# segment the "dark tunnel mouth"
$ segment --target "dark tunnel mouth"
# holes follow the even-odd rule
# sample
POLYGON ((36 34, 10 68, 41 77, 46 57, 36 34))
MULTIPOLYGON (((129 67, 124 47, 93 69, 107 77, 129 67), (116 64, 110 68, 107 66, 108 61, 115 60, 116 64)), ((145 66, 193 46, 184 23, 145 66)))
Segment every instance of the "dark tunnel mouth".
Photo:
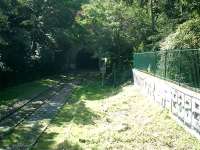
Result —
POLYGON ((93 54, 88 52, 82 51, 80 51, 77 56, 76 59, 76 66, 78 70, 98 70, 99 68, 99 59, 94 57, 93 58, 93 54))

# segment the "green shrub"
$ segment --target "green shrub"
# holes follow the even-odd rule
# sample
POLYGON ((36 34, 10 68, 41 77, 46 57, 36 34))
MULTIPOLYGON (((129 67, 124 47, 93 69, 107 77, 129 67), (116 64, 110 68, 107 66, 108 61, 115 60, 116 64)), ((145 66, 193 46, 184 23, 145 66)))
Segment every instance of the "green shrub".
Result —
POLYGON ((167 36, 160 44, 161 50, 173 49, 177 49, 194 48, 199 48, 200 46, 200 18, 195 18, 197 19, 192 19, 178 26, 177 30, 173 33, 167 36))

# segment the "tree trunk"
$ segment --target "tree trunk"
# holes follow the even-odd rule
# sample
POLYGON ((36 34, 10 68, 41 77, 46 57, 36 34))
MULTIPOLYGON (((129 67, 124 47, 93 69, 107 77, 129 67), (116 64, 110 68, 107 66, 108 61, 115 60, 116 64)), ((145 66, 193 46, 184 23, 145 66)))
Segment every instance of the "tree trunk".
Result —
POLYGON ((154 0, 150 0, 150 10, 151 14, 152 26, 152 31, 156 31, 156 23, 155 22, 156 20, 153 8, 154 4, 154 0))

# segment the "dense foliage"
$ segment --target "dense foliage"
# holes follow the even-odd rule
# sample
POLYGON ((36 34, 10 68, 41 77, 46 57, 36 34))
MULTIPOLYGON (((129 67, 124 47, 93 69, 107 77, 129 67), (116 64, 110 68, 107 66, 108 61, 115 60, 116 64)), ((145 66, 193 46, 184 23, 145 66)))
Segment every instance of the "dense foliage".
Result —
POLYGON ((0 78, 1 86, 11 80, 16 80, 20 78, 22 80, 33 79, 33 77, 41 76, 61 71, 65 71, 69 70, 71 64, 78 52, 85 50, 90 52, 96 57, 100 59, 104 57, 108 58, 108 76, 112 77, 117 74, 121 77, 126 78, 127 74, 126 70, 130 70, 131 66, 132 54, 134 52, 176 48, 199 48, 199 26, 200 2, 196 0, 104 0, 15 0, 0 0, 0 78))
POLYGON ((161 52, 162 54, 160 59, 158 62, 159 66, 158 70, 162 70, 162 65, 165 64, 166 68, 166 77, 172 80, 175 80, 182 83, 186 83, 191 86, 200 88, 200 65, 199 67, 200 61, 200 50, 196 50, 200 47, 200 21, 197 17, 196 19, 192 19, 183 23, 183 24, 179 25, 176 31, 167 36, 161 43, 161 52))
POLYGON ((199 44, 200 38, 200 19, 192 19, 188 21, 187 21, 182 24, 178 26, 177 30, 173 33, 172 33, 166 37, 160 45, 162 50, 175 49, 198 49, 200 46, 200 42, 199 44))
POLYGON ((64 69, 67 59, 67 52, 74 45, 78 42, 79 38, 75 33, 78 28, 74 18, 81 5, 84 1, 73 1, 41 0, 1 0, 0 3, 0 72, 1 82, 0 86, 3 86, 4 82, 6 84, 10 80, 22 80, 33 79, 33 77, 40 76, 60 71, 64 69))

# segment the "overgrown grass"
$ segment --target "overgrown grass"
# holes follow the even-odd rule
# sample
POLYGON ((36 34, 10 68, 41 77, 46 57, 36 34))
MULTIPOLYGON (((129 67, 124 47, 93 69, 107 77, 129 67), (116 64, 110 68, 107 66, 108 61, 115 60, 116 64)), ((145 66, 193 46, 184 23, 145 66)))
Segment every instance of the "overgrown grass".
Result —
POLYGON ((68 101, 68 102, 61 110, 52 121, 50 126, 40 139, 39 143, 35 149, 52 149, 56 148, 61 149, 65 149, 67 146, 67 150, 77 150, 82 148, 78 145, 78 144, 65 141, 64 146, 63 144, 59 145, 60 141, 64 139, 66 130, 70 130, 71 129, 65 126, 71 126, 75 125, 80 126, 90 126, 95 124, 95 120, 96 120, 102 117, 102 113, 97 112, 93 109, 87 106, 89 100, 90 101, 96 101, 104 99, 112 96, 120 92, 120 87, 116 88, 111 87, 113 86, 109 86, 105 85, 103 88, 101 85, 100 79, 99 79, 98 75, 90 75, 84 76, 86 75, 83 74, 79 75, 80 83, 76 86, 75 87, 71 94, 67 97, 68 101))
POLYGON ((62 125, 67 123, 72 122, 76 124, 83 124, 81 125, 93 124, 93 118, 98 118, 98 114, 97 114, 91 109, 87 107, 84 101, 79 101, 79 102, 71 104, 69 104, 65 105, 61 112, 59 114, 52 122, 52 124, 57 125, 62 125))
POLYGON ((8 105, 20 100, 23 100, 24 98, 28 98, 32 96, 45 90, 51 86, 59 82, 57 80, 47 79, 43 79, 41 80, 35 81, 27 83, 12 87, 6 89, 2 91, 0 91, 0 105, 8 105))
MULTIPOLYGON (((52 120, 50 125, 41 137, 36 145, 33 149, 36 150, 59 150, 63 149, 70 150, 76 150, 95 149, 99 150, 110 149, 108 150, 117 149, 122 149, 131 150, 135 149, 142 150, 156 149, 165 150, 177 149, 178 150, 199 149, 200 145, 199 141, 188 133, 173 120, 170 117, 169 112, 162 110, 159 106, 140 95, 136 88, 130 84, 123 87, 114 88, 110 86, 101 87, 99 76, 90 74, 81 74, 77 75, 60 76, 61 78, 67 82, 77 80, 75 87, 70 96, 66 97, 68 101, 58 113, 54 119, 52 120)), ((18 139, 23 140, 27 139, 20 139, 19 135, 23 131, 19 130, 19 134, 17 132, 13 134, 12 140, 18 139)), ((45 87, 55 83, 51 81, 44 82, 39 82, 45 87)), ((40 89, 41 88, 35 85, 36 89, 40 89)), ((25 90, 26 86, 22 86, 25 90)))
POLYGON ((124 149, 128 150, 139 149, 146 149, 144 150, 153 149, 168 150, 175 149, 182 150, 195 149, 199 149, 200 145, 199 141, 193 137, 188 133, 173 120, 170 117, 168 112, 163 110, 157 105, 141 96, 137 90, 132 86, 125 86, 122 90, 116 89, 112 89, 112 87, 105 87, 105 90, 101 89, 98 81, 94 81, 82 82, 85 84, 80 84, 73 92, 71 96, 72 100, 67 104, 61 110, 43 135, 34 149, 36 150, 45 149, 62 150, 60 149, 72 150, 97 149, 101 150, 108 149, 124 149))
POLYGON ((100 100, 111 96, 116 94, 120 91, 120 87, 114 88, 111 86, 106 86, 106 84, 103 88, 101 85, 101 82, 98 80, 95 81, 90 81, 84 82, 80 85, 75 88, 72 94, 71 99, 76 100, 100 100))

